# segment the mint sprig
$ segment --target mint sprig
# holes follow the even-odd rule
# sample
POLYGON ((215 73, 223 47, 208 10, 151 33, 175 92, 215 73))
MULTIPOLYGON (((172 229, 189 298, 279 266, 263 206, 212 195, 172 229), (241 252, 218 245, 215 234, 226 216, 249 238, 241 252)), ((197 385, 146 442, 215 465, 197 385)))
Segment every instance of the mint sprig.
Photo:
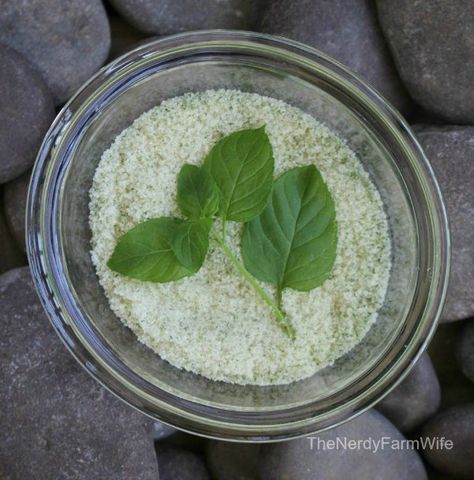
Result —
POLYGON ((289 288, 305 291, 317 287, 329 276, 335 260, 337 237, 334 202, 320 174, 313 165, 289 170, 273 182, 274 161, 271 144, 263 127, 235 132, 223 138, 211 149, 202 166, 184 165, 177 178, 177 204, 185 219, 166 217, 149 220, 137 225, 120 238, 108 263, 109 269, 138 280, 164 283, 178 280, 195 273, 201 268, 208 251, 210 238, 216 243, 257 294, 271 308, 278 323, 290 338, 294 338, 295 332, 281 306, 282 289, 289 288), (241 247, 243 263, 233 252, 226 239, 226 225, 228 221, 246 222, 241 247), (271 298, 260 285, 257 279, 275 285, 277 289, 276 300, 271 298), (222 219, 220 232, 213 225, 216 215, 222 219))

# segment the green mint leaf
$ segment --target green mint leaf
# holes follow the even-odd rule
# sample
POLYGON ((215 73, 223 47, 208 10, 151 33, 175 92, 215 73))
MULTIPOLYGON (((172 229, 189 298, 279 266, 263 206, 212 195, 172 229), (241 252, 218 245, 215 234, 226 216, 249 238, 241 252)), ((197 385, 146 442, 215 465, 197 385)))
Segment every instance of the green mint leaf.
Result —
POLYGON ((189 220, 179 224, 172 242, 172 249, 178 260, 187 268, 193 272, 198 271, 204 262, 209 246, 209 236, 212 220, 210 219, 202 219, 198 220, 189 220))
POLYGON ((212 149, 204 161, 204 167, 213 178, 220 192, 219 216, 226 220, 246 222, 260 214, 264 209, 271 191, 274 163, 272 149, 269 139, 263 127, 256 129, 248 129, 235 132, 221 139, 212 149))
POLYGON ((179 227, 183 222, 178 219, 166 217, 146 221, 136 226, 123 235, 119 240, 107 265, 112 270, 134 279, 160 283, 175 281, 192 274, 191 270, 182 265, 173 251, 172 244, 179 227))
POLYGON ((246 224, 242 240, 242 253, 244 264, 247 270, 258 279, 275 285, 280 291, 286 287, 301 291, 308 291, 322 284, 328 278, 336 258, 337 232, 334 201, 318 170, 313 165, 291 169, 281 175, 274 183, 269 202, 261 215, 246 224))
POLYGON ((178 176, 177 183, 177 202, 180 209, 183 214, 191 219, 210 218, 217 213, 219 206, 219 192, 212 177, 205 170, 194 165, 187 164, 182 167, 178 176))

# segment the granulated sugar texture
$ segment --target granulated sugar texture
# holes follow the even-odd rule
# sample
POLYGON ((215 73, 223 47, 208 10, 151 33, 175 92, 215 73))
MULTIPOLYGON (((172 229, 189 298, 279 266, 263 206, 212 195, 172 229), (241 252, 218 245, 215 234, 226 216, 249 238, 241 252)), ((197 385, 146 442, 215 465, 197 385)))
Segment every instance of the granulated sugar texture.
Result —
MULTIPOLYGON (((173 365, 213 379, 244 384, 282 384, 305 378, 331 363, 360 342, 376 318, 387 288, 390 266, 390 247, 387 222, 379 195, 354 153, 333 133, 308 114, 275 99, 236 91, 221 90, 188 94, 165 101, 141 116, 118 136, 111 147, 104 153, 96 172, 90 195, 90 223, 92 231, 92 257, 100 280, 114 312, 144 343, 173 365), (246 283, 217 246, 211 244, 207 259, 198 273, 176 282, 157 284, 133 280, 111 271, 106 265, 119 237, 135 225, 145 220, 162 216, 181 216, 176 204, 176 181, 179 170, 185 163, 200 164, 213 145, 222 137, 240 129, 264 126, 273 147, 276 176, 290 168, 314 163, 320 171, 335 201, 338 226, 337 258, 330 278, 320 287, 306 293, 284 289, 283 307, 296 331, 296 338, 293 342, 278 326, 269 308, 246 283)), ((227 239, 238 256, 241 224, 230 224, 227 239)), ((263 288, 273 297, 273 287, 262 283, 263 288)))

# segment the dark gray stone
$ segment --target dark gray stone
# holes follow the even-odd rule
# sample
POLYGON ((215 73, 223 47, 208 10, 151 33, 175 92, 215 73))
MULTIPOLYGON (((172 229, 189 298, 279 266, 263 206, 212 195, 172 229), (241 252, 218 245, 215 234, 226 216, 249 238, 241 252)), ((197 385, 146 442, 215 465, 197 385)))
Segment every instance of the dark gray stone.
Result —
POLYGON ((439 407, 441 399, 441 392, 439 382, 429 356, 425 353, 420 358, 417 363, 406 378, 375 407, 387 418, 402 432, 409 432, 418 427, 434 415, 439 407))
POLYGON ((446 127, 424 126, 415 126, 415 132, 426 154, 432 165, 444 196, 449 218, 452 244, 452 253, 451 272, 447 300, 442 316, 442 321, 450 321, 468 318, 474 315, 474 297, 472 293, 474 289, 474 243, 471 238, 474 230, 474 190, 473 186, 474 170, 474 127, 466 127, 454 126, 446 127))
POLYGON ((436 468, 444 473, 452 475, 459 479, 473 480, 474 476, 474 457, 473 453, 474 443, 474 403, 462 405, 453 407, 440 413, 428 422, 424 427, 421 433, 422 438, 439 439, 444 438, 453 442, 452 448, 426 448, 423 453, 427 461, 436 468))
POLYGON ((370 0, 297 0, 272 0, 263 16, 262 31, 291 38, 312 46, 333 57, 353 70, 375 87, 379 91, 396 107, 405 114, 410 110, 410 100, 399 79, 376 19, 376 15, 370 0))
POLYGON ((26 265, 27 261, 26 258, 15 244, 15 242, 7 225, 4 214, 2 202, 0 200, 0 274, 1 274, 13 268, 26 265))
MULTIPOLYGON (((24 57, 5 45, 0 45, 0 183, 7 182, 17 177, 27 170, 33 163, 42 139, 54 117, 54 107, 51 95, 39 73, 30 65, 24 57)), ((0 37, 2 36, 0 24, 0 37)), ((2 14, 0 9, 0 19, 2 14)))
POLYGON ((110 48, 110 30, 105 10, 100 0, 27 0, 19 1, 0 0, 0 41, 9 45, 24 55, 39 70, 53 94, 57 104, 63 103, 94 73, 99 69, 106 59, 110 48))
POLYGON ((0 339, 0 370, 2 374, 0 385, 0 403, 2 407, 0 418, 0 478, 12 480, 32 478, 90 480, 127 480, 131 479, 154 480, 158 478, 157 464, 151 435, 153 422, 117 399, 84 372, 62 344, 45 315, 33 287, 28 267, 8 271, 0 277, 0 324, 2 332, 0 339))
POLYGON ((458 349, 457 356, 460 367, 465 376, 469 378, 474 383, 474 320, 469 320, 465 325, 461 331, 458 342, 458 349))
POLYGON ((25 234, 25 214, 28 189, 31 172, 28 172, 4 186, 4 200, 5 214, 8 226, 15 240, 16 244, 24 254, 26 253, 25 234))
POLYGON ((259 480, 258 467, 259 454, 260 444, 238 443, 210 440, 206 446, 206 460, 211 473, 214 480, 259 480))
POLYGON ((203 459, 195 453, 170 445, 158 443, 156 447, 159 469, 159 480, 211 480, 203 459))
POLYGON ((111 4, 135 27, 148 34, 157 34, 164 35, 193 30, 208 29, 240 29, 253 30, 256 24, 260 8, 265 0, 202 0, 198 2, 191 0, 110 0, 111 4))
POLYGON ((473 26, 474 4, 473 0, 457 0, 453 2, 444 0, 417 1, 409 0, 377 0, 378 13, 383 30, 392 50, 398 70, 412 97, 424 108, 454 123, 474 123, 474 30, 473 26))
POLYGON ((370 410, 351 421, 318 435, 282 443, 262 445, 261 449, 260 470, 261 477, 266 480, 296 479, 301 480, 336 480, 347 479, 398 480, 426 480, 427 476, 421 459, 414 450, 403 449, 397 450, 387 445, 382 449, 354 448, 331 448, 330 441, 337 442, 338 437, 340 442, 380 440, 385 437, 389 437, 391 441, 400 441, 405 438, 389 421, 376 411, 370 410), (322 442, 326 442, 324 451, 322 442), (318 449, 318 437, 320 440, 318 449))

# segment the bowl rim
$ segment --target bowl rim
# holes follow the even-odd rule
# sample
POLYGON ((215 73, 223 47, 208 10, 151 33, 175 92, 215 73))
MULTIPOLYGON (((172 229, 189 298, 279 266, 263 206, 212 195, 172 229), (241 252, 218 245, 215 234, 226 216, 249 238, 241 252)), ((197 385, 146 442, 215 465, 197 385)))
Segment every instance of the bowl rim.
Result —
POLYGON ((430 164, 412 131, 400 114, 364 81, 342 64, 313 48, 292 40, 260 33, 229 30, 204 30, 168 36, 137 47, 103 67, 76 92, 60 111, 47 133, 41 146, 34 166, 28 193, 26 223, 27 254, 35 286, 48 317, 57 333, 70 352, 88 373, 116 396, 133 407, 155 419, 192 433, 213 438, 241 441, 273 441, 299 437, 336 426, 366 411, 392 390, 404 379, 426 347, 436 327, 445 300, 450 267, 450 241, 447 215, 440 189, 430 164), (317 425, 317 415, 293 422, 270 424, 250 424, 234 423, 232 418, 210 419, 198 411, 191 412, 183 405, 151 400, 146 391, 125 381, 123 376, 106 361, 99 361, 84 344, 85 340, 74 328, 74 323, 69 314, 69 309, 75 307, 62 294, 56 278, 54 264, 60 260, 50 256, 43 234, 50 226, 43 210, 44 198, 50 196, 51 183, 58 183, 50 166, 59 161, 55 156, 57 145, 67 132, 73 120, 81 115, 81 109, 107 78, 112 78, 141 58, 152 53, 164 56, 170 51, 191 46, 216 46, 222 44, 227 46, 250 45, 258 49, 268 46, 291 55, 311 65, 324 65, 351 85, 371 102, 371 106, 400 133, 400 138, 407 143, 414 152, 433 207, 431 218, 438 234, 435 252, 437 269, 429 291, 431 299, 418 324, 416 332, 417 340, 409 343, 383 376, 371 385, 370 391, 347 402, 330 411, 329 423, 317 425))

